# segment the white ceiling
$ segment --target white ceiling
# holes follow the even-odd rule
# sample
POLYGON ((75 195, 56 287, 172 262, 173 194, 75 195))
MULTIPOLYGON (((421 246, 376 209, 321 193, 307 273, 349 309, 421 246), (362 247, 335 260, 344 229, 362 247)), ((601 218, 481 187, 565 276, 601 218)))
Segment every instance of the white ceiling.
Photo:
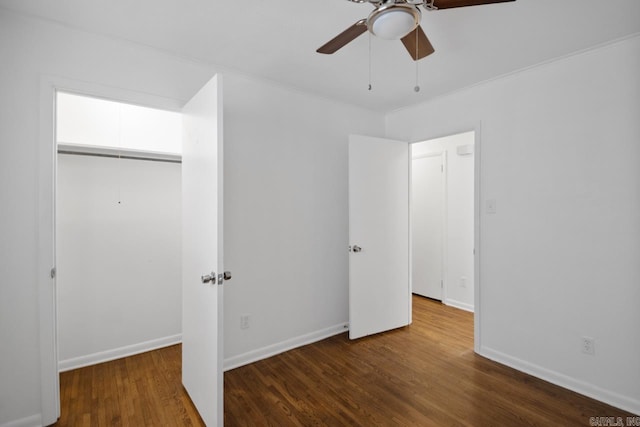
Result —
POLYGON ((640 32, 640 0, 528 0, 423 13, 422 25, 437 52, 418 62, 419 92, 415 92, 416 67, 400 41, 389 41, 372 38, 371 72, 373 89, 369 92, 369 37, 367 32, 332 56, 315 53, 317 48, 371 11, 372 5, 353 3, 345 0, 77 0, 0 0, 0 6, 88 31, 144 44, 221 68, 259 77, 369 109, 385 112, 411 105, 483 81, 578 51, 640 32))

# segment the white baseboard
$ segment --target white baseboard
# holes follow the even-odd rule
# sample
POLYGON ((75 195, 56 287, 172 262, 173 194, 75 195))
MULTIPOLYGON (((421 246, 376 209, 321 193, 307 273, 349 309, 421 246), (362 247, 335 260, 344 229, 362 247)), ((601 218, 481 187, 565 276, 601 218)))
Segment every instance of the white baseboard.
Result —
POLYGON ((109 361, 137 354, 180 343, 182 338, 180 334, 165 337, 144 342, 96 353, 59 361, 58 366, 59 371, 62 372, 109 361))
POLYGON ((348 331, 348 325, 344 323, 307 334, 293 338, 271 345, 228 358, 224 360, 224 369, 225 371, 240 367, 293 349, 299 347, 331 337, 348 331))
MULTIPOLYGON (((482 356, 520 371, 526 373, 554 384, 629 412, 640 415, 640 400, 613 392, 585 382, 539 366, 486 347, 481 345, 479 354, 482 356)), ((595 415, 605 415, 607 414, 593 414, 595 415)))
POLYGON ((42 418, 40 414, 27 417, 9 422, 1 425, 0 427, 42 427, 42 418))
POLYGON ((470 304, 447 298, 446 300, 445 298, 444 304, 450 306, 466 311, 474 313, 474 305, 470 304))

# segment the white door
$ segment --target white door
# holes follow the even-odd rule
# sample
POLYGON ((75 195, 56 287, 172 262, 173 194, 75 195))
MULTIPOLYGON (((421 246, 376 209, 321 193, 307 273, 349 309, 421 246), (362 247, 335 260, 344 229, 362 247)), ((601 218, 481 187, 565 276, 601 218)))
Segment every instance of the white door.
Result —
POLYGON ((349 143, 349 244, 351 248, 349 259, 349 337, 353 339, 407 325, 411 320, 409 265, 409 145, 405 142, 360 136, 350 136, 349 143))
POLYGON ((215 76, 186 105, 183 110, 182 208, 183 236, 182 258, 183 278, 182 363, 182 383, 207 426, 221 426, 223 422, 222 317, 222 302, 223 292, 217 277, 223 268, 222 203, 222 76, 215 76), (212 275, 216 281, 207 281, 206 275, 212 275))
POLYGON ((412 287, 413 293, 439 300, 443 299, 443 251, 444 219, 443 154, 434 156, 414 158, 412 164, 412 194, 411 198, 412 212, 412 287))

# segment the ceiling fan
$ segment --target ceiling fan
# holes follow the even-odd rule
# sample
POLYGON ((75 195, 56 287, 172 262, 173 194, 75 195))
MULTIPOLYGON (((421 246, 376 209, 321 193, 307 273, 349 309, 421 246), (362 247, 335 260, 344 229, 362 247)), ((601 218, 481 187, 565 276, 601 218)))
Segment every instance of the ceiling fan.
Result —
POLYGON ((385 39, 394 40, 400 39, 411 56, 416 61, 430 55, 435 51, 420 25, 421 15, 420 5, 428 11, 505 2, 516 0, 348 0, 355 3, 371 3, 375 8, 367 18, 361 19, 318 49, 317 53, 332 54, 368 30, 371 34, 385 39))

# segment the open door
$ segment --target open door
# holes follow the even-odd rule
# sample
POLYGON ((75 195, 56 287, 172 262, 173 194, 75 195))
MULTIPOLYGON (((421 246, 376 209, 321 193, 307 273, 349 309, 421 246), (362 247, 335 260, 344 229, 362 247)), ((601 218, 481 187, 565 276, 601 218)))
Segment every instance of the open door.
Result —
POLYGON ((222 78, 218 75, 208 82, 186 105, 183 110, 182 204, 183 240, 182 255, 183 285, 182 356, 182 383, 207 426, 223 426, 223 402, 222 303, 223 293, 219 275, 223 269, 223 255, 222 214, 223 210, 222 153, 222 78))
POLYGON ((408 325, 411 321, 409 238, 409 146, 406 142, 352 135, 349 140, 349 242, 350 246, 349 277, 349 337, 353 339, 408 325))

